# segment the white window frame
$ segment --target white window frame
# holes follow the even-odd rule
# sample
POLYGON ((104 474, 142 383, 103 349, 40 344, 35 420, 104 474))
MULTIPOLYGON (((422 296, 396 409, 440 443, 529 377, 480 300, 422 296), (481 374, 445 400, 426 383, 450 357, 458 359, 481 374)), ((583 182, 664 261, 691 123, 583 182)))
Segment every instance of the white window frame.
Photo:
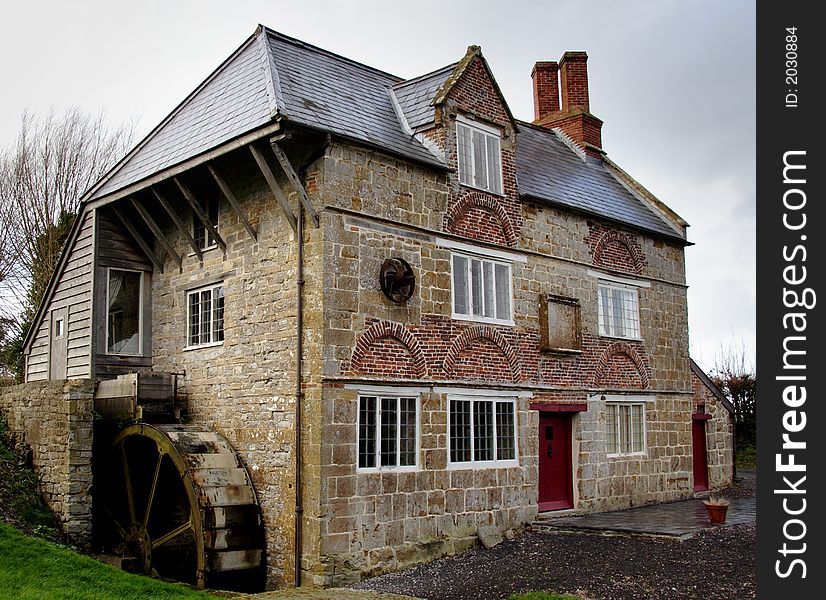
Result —
POLYGON ((419 470, 421 446, 421 408, 420 393, 399 393, 403 390, 371 390, 365 389, 358 394, 356 410, 356 450, 355 464, 357 473, 384 472, 406 472, 419 470), (396 465, 381 465, 381 398, 396 399, 396 465), (360 467, 361 419, 361 406, 362 398, 375 398, 376 403, 375 412, 375 452, 374 456, 375 466, 371 467, 360 467), (413 399, 415 406, 415 438, 414 465, 400 465, 401 451, 401 413, 399 406, 401 399, 413 399))
MULTIPOLYGON (((598 319, 599 335, 603 337, 609 337, 621 339, 637 340, 641 340, 641 327, 639 293, 637 286, 629 285, 623 283, 619 283, 605 279, 599 279, 598 284, 598 319), (614 317, 613 298, 613 294, 608 293, 608 306, 603 306, 602 288, 610 290, 621 290, 633 293, 634 312, 636 316, 636 330, 622 335, 616 332, 616 325, 614 317), (610 330, 606 329, 603 319, 603 314, 608 316, 610 330)), ((623 328, 625 332, 630 329, 629 324, 634 324, 623 317, 623 328)), ((624 314, 626 309, 622 309, 624 314)))
POLYGON ((517 399, 514 395, 478 393, 470 394, 454 394, 447 394, 447 468, 452 469, 513 467, 519 465, 519 416, 517 399), (470 461, 451 461, 453 445, 451 429, 453 420, 451 408, 452 401, 469 401, 471 406, 470 417, 470 461), (477 402, 493 402, 493 460, 478 460, 474 459, 475 451, 475 429, 474 416, 477 402), (498 459, 498 435, 496 419, 496 406, 499 402, 511 404, 513 411, 513 436, 514 458, 510 459, 498 459))
MULTIPOLYGON (((647 405, 655 401, 654 397, 646 396, 620 396, 607 396, 605 402, 606 424, 606 454, 608 458, 623 458, 647 455, 647 405), (627 452, 618 451, 622 445, 620 440, 621 430, 621 416, 619 410, 620 406, 641 406, 641 449, 627 452), (617 420, 615 424, 617 428, 617 451, 612 452, 609 446, 608 433, 608 405, 617 406, 617 420)), ((633 419, 629 425, 633 426, 633 419)), ((631 413, 629 408, 629 419, 631 413)))
POLYGON ((112 267, 107 267, 106 272, 105 329, 105 354, 113 356, 143 356, 144 318, 144 295, 145 275, 143 271, 132 269, 128 269, 112 267), (138 349, 137 353, 109 352, 109 321, 110 291, 111 271, 139 273, 139 295, 138 318, 138 349))
MULTIPOLYGON (((192 209, 192 226, 191 233, 193 240, 197 243, 196 228, 200 227, 204 227, 204 244, 199 244, 201 252, 217 248, 217 242, 211 234, 208 227, 202 222, 197 214, 192 209), (212 238, 212 244, 206 243, 212 238)), ((214 219, 209 210, 209 204, 212 198, 206 197, 207 206, 199 205, 200 207, 207 216, 214 223, 216 232, 220 230, 220 198, 214 198, 215 210, 214 219)), ((190 255, 194 255, 193 251, 190 255)))
MULTIPOLYGON (((216 290, 220 289, 224 290, 224 324, 226 315, 226 293, 223 281, 187 290, 185 296, 185 313, 186 317, 185 332, 186 337, 184 350, 191 350, 211 347, 222 346, 225 340, 226 331, 224 326, 221 330, 225 338, 217 341, 211 339, 213 333, 211 324, 210 328, 210 341, 196 344, 191 344, 191 330, 190 297, 195 294, 199 294, 207 290, 211 291, 210 304, 210 324, 215 320, 215 310, 214 301, 216 290)), ((201 325, 199 313, 199 327, 201 325)))
POLYGON ((497 195, 503 195, 502 156, 502 131, 496 128, 461 116, 457 116, 456 123, 456 136, 457 168, 460 184, 466 186, 485 191, 497 195), (499 149, 498 162, 498 189, 492 189, 490 185, 484 186, 480 185, 475 181, 476 173, 476 159, 473 147, 473 131, 484 134, 485 144, 485 170, 488 175, 488 184, 490 180, 490 165, 488 161, 487 147, 489 138, 494 138, 498 140, 499 149), (463 173, 461 168, 459 138, 459 127, 464 127, 470 130, 471 147, 470 152, 470 171, 468 180, 463 182, 463 173))
POLYGON ((494 258, 480 254, 452 251, 450 259, 451 296, 451 315, 453 319, 513 326, 514 322, 513 265, 511 261, 494 258), (508 272, 507 276, 508 284, 507 296, 509 301, 507 318, 503 319, 473 314, 473 291, 471 269, 472 260, 481 261, 482 283, 482 309, 484 313, 484 262, 492 263, 494 312, 498 312, 496 304, 496 265, 506 266, 508 272), (456 294, 457 286, 455 285, 454 260, 457 256, 466 259, 467 268, 466 273, 468 313, 460 313, 456 311, 456 294))

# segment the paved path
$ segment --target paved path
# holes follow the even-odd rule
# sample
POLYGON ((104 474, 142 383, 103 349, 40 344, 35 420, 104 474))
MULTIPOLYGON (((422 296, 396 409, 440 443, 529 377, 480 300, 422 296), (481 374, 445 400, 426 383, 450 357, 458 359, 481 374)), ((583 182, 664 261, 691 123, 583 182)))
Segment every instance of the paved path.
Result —
MULTIPOLYGON (((589 530, 607 533, 627 533, 665 536, 686 539, 695 535, 703 530, 722 526, 710 524, 702 499, 688 500, 611 512, 579 516, 541 519, 535 522, 533 528, 538 531, 589 530)), ((756 522, 756 499, 752 497, 731 500, 724 526, 756 522)))

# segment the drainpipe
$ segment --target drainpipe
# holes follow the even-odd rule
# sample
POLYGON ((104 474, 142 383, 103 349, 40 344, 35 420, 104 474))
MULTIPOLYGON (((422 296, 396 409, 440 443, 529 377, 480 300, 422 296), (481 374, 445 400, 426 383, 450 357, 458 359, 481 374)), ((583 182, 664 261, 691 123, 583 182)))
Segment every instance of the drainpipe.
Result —
POLYGON ((294 554, 295 569, 294 578, 296 587, 301 586, 302 530, 303 509, 302 500, 302 476, 301 469, 302 461, 301 428, 302 407, 304 396, 302 388, 303 318, 303 288, 304 284, 303 263, 303 230, 304 210, 299 201, 297 220, 297 256, 296 279, 296 304, 297 308, 296 331, 295 428, 295 521, 294 554))

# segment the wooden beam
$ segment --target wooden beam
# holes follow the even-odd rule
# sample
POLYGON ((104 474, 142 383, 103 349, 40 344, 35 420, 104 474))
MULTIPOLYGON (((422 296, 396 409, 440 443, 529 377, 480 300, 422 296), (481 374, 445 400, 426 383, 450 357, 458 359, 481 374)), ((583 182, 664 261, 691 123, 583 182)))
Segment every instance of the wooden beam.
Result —
POLYGON ((270 188, 282 209, 287 220, 294 232, 297 232, 297 226, 296 217, 291 208, 288 200, 283 191, 280 187, 265 158, 261 152, 253 145, 249 144, 248 146, 270 188))
POLYGON ((151 189, 157 199, 162 206, 173 220, 182 236, 186 239, 194 253, 198 256, 199 260, 203 262, 203 254, 201 249, 194 239, 188 227, 180 218, 171 205, 161 193, 156 188, 152 187, 151 189))
POLYGON ((253 240, 257 241, 257 234, 255 230, 249 222, 240 204, 225 181, 217 172, 211 163, 207 163, 208 169, 224 195, 244 226, 247 231, 253 240))
POLYGON ((134 197, 130 197, 131 203, 135 209, 157 238, 160 243, 180 269, 182 265, 182 260, 172 245, 167 239, 160 228, 148 212, 134 197))
POLYGON ((312 219, 315 227, 319 227, 319 218, 307 194, 305 189, 287 156, 275 140, 270 142, 271 148, 288 179, 299 196, 304 207, 307 213, 312 219))
POLYGON ((195 214, 205 227, 217 244, 222 248, 223 252, 226 252, 226 244, 222 237, 217 233, 217 228, 208 217, 187 186, 176 177, 172 177, 175 183, 189 204, 195 214))
POLYGON ((112 209, 118 218, 136 242, 141 248, 156 268, 161 272, 163 272, 163 264, 154 253, 145 240, 140 235, 132 224, 117 206, 112 206, 112 209))

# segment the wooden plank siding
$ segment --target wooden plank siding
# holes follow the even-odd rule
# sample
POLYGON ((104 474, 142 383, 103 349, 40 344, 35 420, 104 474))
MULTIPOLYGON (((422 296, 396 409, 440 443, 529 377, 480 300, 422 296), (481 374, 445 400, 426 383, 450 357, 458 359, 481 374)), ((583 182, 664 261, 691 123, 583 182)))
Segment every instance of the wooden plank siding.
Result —
POLYGON ((28 381, 46 380, 50 378, 50 361, 52 312, 66 308, 66 335, 68 339, 68 350, 65 374, 55 374, 55 378, 80 378, 89 377, 91 373, 92 289, 94 234, 94 212, 88 211, 78 218, 83 219, 79 232, 72 245, 63 250, 69 253, 67 261, 59 274, 53 291, 50 297, 43 300, 48 303, 48 308, 42 316, 40 323, 35 324, 37 331, 28 356, 26 377, 28 381))
POLYGON ((152 368, 152 351, 151 322, 152 282, 153 265, 129 234, 113 212, 105 206, 96 210, 97 214, 96 266, 95 273, 94 308, 95 320, 93 328, 95 352, 94 373, 97 378, 110 378, 117 375, 152 368), (107 354, 106 341, 107 299, 108 268, 138 271, 143 272, 142 317, 143 334, 142 339, 142 356, 121 356, 107 354))

